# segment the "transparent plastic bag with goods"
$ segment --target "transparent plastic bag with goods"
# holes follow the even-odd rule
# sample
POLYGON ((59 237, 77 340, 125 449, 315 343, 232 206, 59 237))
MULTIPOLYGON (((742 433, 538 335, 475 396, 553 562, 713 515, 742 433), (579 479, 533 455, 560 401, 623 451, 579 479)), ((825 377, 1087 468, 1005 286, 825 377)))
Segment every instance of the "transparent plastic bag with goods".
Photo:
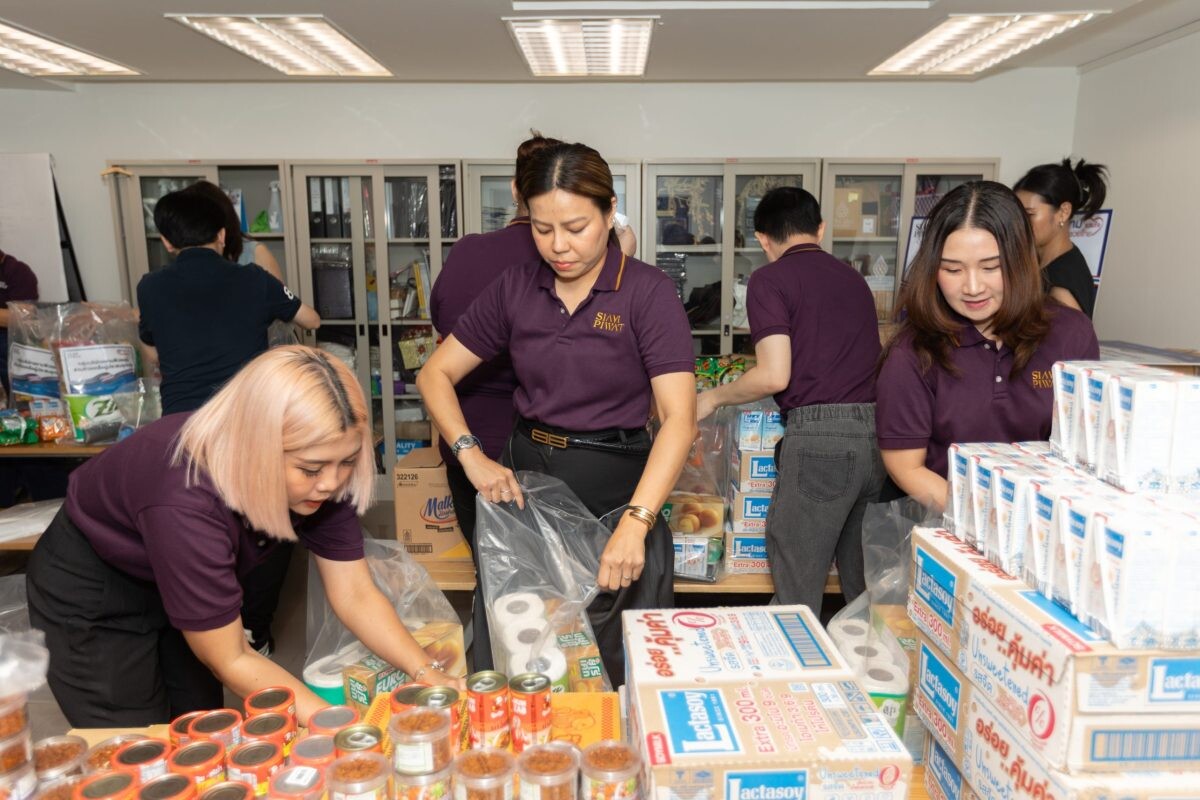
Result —
POLYGON ((24 574, 17 574, 0 578, 0 635, 26 632, 30 630, 27 601, 26 586, 26 578, 24 574))
POLYGON ((8 352, 4 354, 8 365, 10 392, 7 406, 23 415, 39 418, 46 416, 66 417, 65 408, 61 402, 58 373, 45 330, 48 317, 42 310, 54 305, 13 301, 8 304, 9 317, 8 328, 8 352))
MULTIPOLYGON (((364 548, 369 569, 376 585, 389 601, 408 630, 434 661, 438 661, 449 675, 461 676, 466 674, 466 660, 462 626, 457 613, 425 569, 408 555, 400 542, 372 538, 364 532, 364 548)), ((306 631, 307 658, 304 669, 305 680, 336 677, 340 683, 342 670, 370 656, 370 652, 342 622, 330 606, 316 565, 310 556, 309 568, 306 631)))
POLYGON ((44 634, 37 630, 25 630, 12 633, 0 633, 0 688, 1 700, 17 695, 29 695, 45 684, 48 669, 49 653, 44 644, 44 634))
POLYGON ((476 541, 483 595, 487 608, 494 662, 499 670, 510 673, 534 671, 549 675, 556 691, 611 691, 611 685, 603 666, 588 610, 598 591, 599 558, 621 514, 620 508, 598 521, 562 481, 540 473, 523 471, 516 473, 524 495, 525 509, 518 508, 515 503, 494 504, 477 499, 476 541))
POLYGON ((114 405, 121 418, 121 424, 118 435, 118 440, 124 439, 139 429, 162 417, 160 388, 158 381, 146 378, 138 380, 136 391, 114 393, 112 397, 114 405))

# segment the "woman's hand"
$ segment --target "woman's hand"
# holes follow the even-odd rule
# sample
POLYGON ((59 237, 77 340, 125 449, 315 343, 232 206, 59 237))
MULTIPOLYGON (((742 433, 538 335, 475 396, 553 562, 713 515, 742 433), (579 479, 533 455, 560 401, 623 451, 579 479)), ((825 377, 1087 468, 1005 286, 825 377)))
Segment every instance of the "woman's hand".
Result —
POLYGON ((496 503, 515 501, 519 508, 524 508, 523 494, 512 470, 505 467, 491 459, 478 448, 474 447, 460 451, 458 458, 468 478, 483 498, 489 502, 496 503))
POLYGON ((449 675, 441 669, 428 669, 422 676, 422 681, 428 683, 433 686, 448 686, 462 692, 466 692, 466 683, 465 678, 459 677, 454 677, 449 675))
POLYGON ((625 513, 601 555, 598 582, 600 588, 616 591, 629 586, 641 576, 645 563, 645 539, 648 531, 645 523, 631 517, 625 513))

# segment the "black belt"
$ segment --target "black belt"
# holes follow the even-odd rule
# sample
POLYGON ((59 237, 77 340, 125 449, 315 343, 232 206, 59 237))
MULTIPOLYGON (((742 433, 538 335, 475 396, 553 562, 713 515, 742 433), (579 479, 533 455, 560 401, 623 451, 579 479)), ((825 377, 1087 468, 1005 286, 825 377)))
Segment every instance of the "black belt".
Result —
POLYGON ((536 443, 559 449, 577 448, 636 455, 646 455, 650 450, 649 434, 644 428, 632 429, 611 429, 603 431, 583 432, 571 432, 519 417, 515 429, 536 443))

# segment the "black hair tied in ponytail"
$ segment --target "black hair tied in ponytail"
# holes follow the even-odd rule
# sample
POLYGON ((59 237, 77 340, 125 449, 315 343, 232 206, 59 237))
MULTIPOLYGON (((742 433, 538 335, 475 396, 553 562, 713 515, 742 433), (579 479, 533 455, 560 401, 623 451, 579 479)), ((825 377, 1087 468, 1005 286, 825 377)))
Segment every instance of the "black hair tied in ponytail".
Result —
POLYGON ((1038 195, 1050 205, 1056 207, 1068 202, 1072 208, 1072 215, 1081 214, 1087 220, 1103 207, 1107 191, 1108 170, 1104 165, 1088 163, 1082 158, 1073 167, 1070 158, 1064 158, 1060 164, 1043 164, 1030 169, 1014 186, 1014 191, 1027 191, 1038 195))

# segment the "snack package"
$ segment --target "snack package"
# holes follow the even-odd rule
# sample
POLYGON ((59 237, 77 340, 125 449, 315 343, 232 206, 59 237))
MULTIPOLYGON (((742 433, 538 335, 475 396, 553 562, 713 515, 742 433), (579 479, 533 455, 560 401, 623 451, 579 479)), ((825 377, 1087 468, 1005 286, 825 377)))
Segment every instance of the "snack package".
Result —
POLYGON ((11 394, 7 407, 19 412, 24 416, 47 421, 43 424, 39 423, 39 438, 43 441, 54 441, 62 438, 61 429, 70 428, 69 417, 60 398, 58 373, 46 334, 47 310, 54 305, 12 301, 8 306, 9 314, 9 351, 4 355, 8 360, 11 394), (40 435, 44 427, 45 435, 40 435))
POLYGON ((25 417, 13 409, 0 410, 0 446, 10 446, 37 443, 37 422, 31 418, 25 417))

